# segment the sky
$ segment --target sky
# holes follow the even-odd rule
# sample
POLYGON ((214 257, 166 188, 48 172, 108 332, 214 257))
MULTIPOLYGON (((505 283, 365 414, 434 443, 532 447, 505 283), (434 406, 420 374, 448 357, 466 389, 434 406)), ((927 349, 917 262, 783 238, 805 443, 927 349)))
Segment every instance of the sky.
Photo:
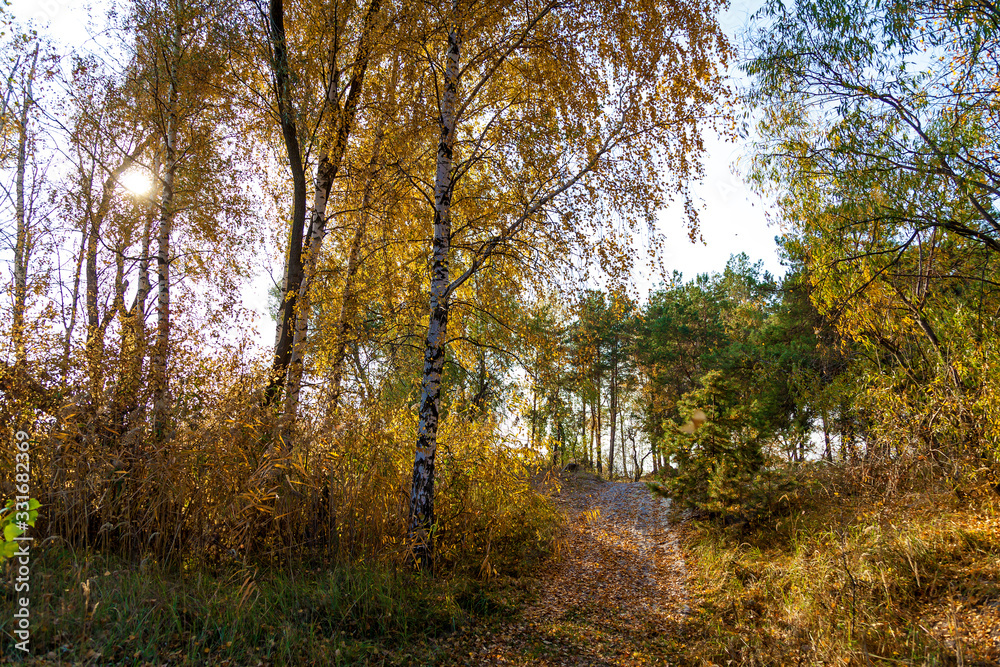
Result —
MULTIPOLYGON (((706 135, 705 179, 691 187, 703 205, 699 214, 704 243, 690 243, 680 207, 665 211, 660 218, 660 229, 667 237, 668 242, 664 259, 667 270, 678 270, 688 279, 700 273, 721 271, 732 254, 746 252, 752 261, 762 260, 765 269, 777 276, 785 274, 779 259, 775 237, 780 231, 767 223, 769 205, 749 188, 738 173, 745 173, 750 153, 748 144, 727 142, 715 134, 706 135)), ((734 0, 730 9, 720 17, 720 23, 734 44, 741 43, 739 37, 751 15, 759 8, 764 0, 734 0)), ((730 67, 729 75, 733 84, 743 81, 736 67, 730 67)))
POLYGON ((765 270, 775 275, 783 275, 784 271, 779 259, 775 237, 779 232, 775 227, 769 226, 766 214, 769 205, 749 188, 732 168, 745 169, 746 148, 723 140, 715 135, 706 139, 706 154, 703 159, 706 172, 705 180, 692 186, 692 190, 702 203, 699 214, 702 242, 690 242, 682 210, 676 206, 660 214, 659 229, 667 236, 664 264, 668 271, 678 270, 689 280, 699 273, 722 271, 731 255, 746 252, 752 261, 763 260, 765 270))
POLYGON ((51 36, 62 42, 78 47, 89 41, 92 33, 88 26, 88 18, 87 5, 69 0, 12 0, 10 8, 12 14, 21 22, 31 21, 39 31, 51 36))
MULTIPOLYGON (((706 153, 703 159, 706 174, 703 181, 692 185, 692 190, 701 203, 700 214, 702 242, 692 243, 689 239, 682 208, 677 206, 662 212, 658 225, 667 240, 663 262, 667 271, 679 271, 689 279, 700 273, 721 271, 732 254, 746 252, 752 261, 762 260, 765 269, 776 275, 783 275, 774 238, 779 231, 768 224, 766 213, 768 205, 745 184, 737 171, 744 170, 749 148, 744 144, 728 142, 712 133, 706 136, 706 153)), ((98 29, 88 23, 86 6, 70 0, 12 0, 11 11, 20 21, 33 20, 40 31, 76 48, 100 52, 98 29)), ((247 290, 247 301, 258 313, 258 327, 263 345, 273 342, 273 324, 266 310, 266 300, 260 296, 271 285, 271 278, 263 273, 247 290)), ((720 17, 724 29, 735 42, 747 20, 763 0, 736 0, 731 8, 720 17)), ((638 292, 644 292, 661 280, 659 275, 640 274, 635 276, 638 292)), ((740 74, 733 67, 729 74, 737 81, 740 74)))

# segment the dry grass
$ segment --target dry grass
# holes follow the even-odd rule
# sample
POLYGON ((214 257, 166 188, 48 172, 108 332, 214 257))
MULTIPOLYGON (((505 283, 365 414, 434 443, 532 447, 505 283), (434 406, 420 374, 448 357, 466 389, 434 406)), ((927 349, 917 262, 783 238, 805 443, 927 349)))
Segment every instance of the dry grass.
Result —
MULTIPOLYGON (((132 665, 290 665, 418 664, 436 651, 431 639, 450 634, 484 614, 495 618, 526 594, 513 582, 499 578, 487 585, 461 577, 431 579, 405 571, 357 567, 313 567, 302 563, 286 568, 228 566, 172 571, 146 561, 137 567, 131 562, 98 554, 75 553, 62 545, 51 545, 33 554, 31 651, 27 664, 132 665)), ((0 596, 9 600, 14 593, 9 582, 0 586, 0 596)), ((10 632, 11 618, 0 618, 0 631, 10 632)))
POLYGON ((706 522, 684 521, 684 540, 692 576, 691 585, 701 604, 690 629, 691 662, 703 664, 740 665, 813 664, 850 665, 893 664, 924 665, 992 665, 1000 661, 1000 518, 997 499, 986 496, 960 503, 951 494, 926 492, 898 495, 891 502, 878 495, 838 492, 853 485, 836 483, 836 471, 801 500, 791 513, 767 525, 728 529, 706 522))
MULTIPOLYGON (((176 568, 193 562, 277 564, 312 558, 334 563, 394 566, 407 560, 405 539, 417 417, 406 405, 375 402, 320 420, 302 420, 292 435, 292 448, 276 456, 274 442, 276 415, 260 406, 261 376, 244 372, 234 359, 205 374, 224 380, 197 387, 197 401, 178 400, 177 417, 163 439, 152 438, 141 419, 135 428, 113 428, 107 411, 80 400, 66 403, 55 420, 39 422, 33 430, 31 494, 44 503, 35 536, 55 536, 76 549, 95 550, 139 563, 144 557, 176 568)), ((499 435, 498 424, 486 416, 473 421, 450 415, 442 424, 437 465, 436 569, 439 574, 454 573, 485 577, 516 573, 534 565, 549 552, 558 518, 536 484, 538 455, 499 435)), ((0 477, 0 499, 13 496, 12 474, 0 477)), ((13 451, 0 451, 0 469, 13 471, 13 451)))

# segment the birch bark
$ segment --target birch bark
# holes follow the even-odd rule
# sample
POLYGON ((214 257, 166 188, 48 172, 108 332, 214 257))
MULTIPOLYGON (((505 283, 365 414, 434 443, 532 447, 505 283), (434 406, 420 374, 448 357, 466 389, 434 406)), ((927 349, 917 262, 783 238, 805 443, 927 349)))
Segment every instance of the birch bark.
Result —
POLYGON ((25 197, 24 182, 27 165, 27 151, 29 140, 28 128, 30 108, 33 103, 31 90, 35 75, 38 56, 37 45, 32 56, 32 63, 26 80, 19 118, 15 192, 16 236, 14 262, 14 301, 12 331, 13 345, 15 353, 15 366, 23 369, 27 362, 25 323, 25 313, 27 298, 27 266, 31 252, 31 242, 25 197))
MULTIPOLYGON (((326 105, 334 110, 334 141, 322 153, 317 169, 313 209, 303 252, 303 274, 299 290, 294 334, 289 362, 284 415, 283 440, 286 444, 298 405, 302 379, 304 350, 308 332, 311 284, 326 233, 327 207, 334 181, 340 170, 357 113, 358 102, 363 91, 365 78, 371 55, 377 18, 380 10, 380 0, 371 0, 366 11, 347 95, 342 109, 339 100, 339 76, 331 76, 331 83, 327 90, 326 105)), ((331 72, 337 73, 336 50, 330 62, 331 72)), ((357 258, 352 246, 352 257, 356 266, 357 258)))
POLYGON ((167 370, 169 347, 170 315, 170 293, 169 289, 170 273, 170 237, 174 214, 173 205, 175 181, 178 159, 177 150, 179 99, 178 65, 181 55, 181 32, 179 19, 175 19, 172 30, 170 47, 171 61, 169 65, 169 84, 164 142, 164 170, 157 239, 157 332, 150 366, 153 412, 153 438, 160 439, 164 438, 169 399, 169 388, 167 370))
POLYGON ((417 569, 426 570, 432 567, 432 529, 435 523, 434 500, 434 472, 440 404, 441 385, 446 347, 449 306, 451 215, 453 152, 456 133, 456 117, 461 39, 458 26, 453 24, 449 30, 447 60, 440 106, 440 137, 438 146, 434 192, 435 204, 429 322, 424 347, 424 366, 422 375, 417 440, 410 499, 408 536, 417 569))
MULTIPOLYGON (((609 442, 608 471, 609 479, 613 479, 614 475, 616 442, 617 420, 618 386, 617 357, 612 365, 612 373, 609 384, 609 411, 610 423, 609 442)), ((623 469, 623 475, 627 472, 623 469)))

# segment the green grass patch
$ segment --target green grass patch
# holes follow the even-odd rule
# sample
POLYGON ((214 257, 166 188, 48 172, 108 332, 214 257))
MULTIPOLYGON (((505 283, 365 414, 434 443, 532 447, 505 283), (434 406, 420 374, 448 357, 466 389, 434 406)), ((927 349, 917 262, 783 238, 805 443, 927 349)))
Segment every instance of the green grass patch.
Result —
MULTIPOLYGON (((50 547, 33 553, 31 580, 31 656, 52 661, 109 665, 177 664, 190 665, 324 665, 417 662, 426 641, 452 632, 477 619, 513 615, 527 593, 505 580, 482 582, 463 578, 433 579, 408 572, 362 567, 293 567, 267 570, 234 564, 224 568, 193 567, 170 572, 147 560, 138 565, 95 554, 74 554, 67 549, 50 547)), ((10 569, 5 572, 1 597, 10 602, 14 596, 10 569)), ((0 617, 0 630, 10 636, 12 618, 0 617)), ((4 645, 8 659, 18 656, 9 640, 4 645)))

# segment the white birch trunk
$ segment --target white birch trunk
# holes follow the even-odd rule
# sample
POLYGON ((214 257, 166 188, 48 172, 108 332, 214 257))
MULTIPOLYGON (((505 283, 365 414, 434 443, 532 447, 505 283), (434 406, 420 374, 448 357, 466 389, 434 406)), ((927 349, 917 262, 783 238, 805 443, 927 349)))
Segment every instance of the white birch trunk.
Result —
POLYGON ((15 192, 16 235, 14 261, 14 295, 12 333, 16 367, 23 368, 27 362, 25 323, 25 312, 27 305, 27 266, 31 251, 31 240, 28 225, 24 186, 25 173, 27 165, 27 150, 29 138, 28 127, 30 107, 33 103, 31 90, 37 64, 38 50, 37 45, 33 55, 31 67, 25 82, 24 92, 19 118, 15 192))
MULTIPOLYGON (((339 76, 331 76, 332 82, 327 91, 327 106, 336 110, 333 143, 324 150, 317 167, 313 208, 303 251, 303 265, 302 276, 297 295, 297 310, 288 367, 281 440, 287 448, 299 401, 305 348, 309 326, 311 284, 326 233, 327 208, 334 180, 339 172, 356 115, 358 101, 362 92, 369 59, 374 30, 374 23, 380 8, 380 0, 371 0, 366 12, 349 89, 342 110, 338 98, 339 76)), ((337 72, 336 51, 331 59, 331 72, 337 72)))
POLYGON ((170 253, 170 237, 174 215, 173 206, 175 173, 177 168, 178 109, 179 103, 178 61, 181 55, 181 37, 179 17, 174 17, 171 44, 169 71, 170 76, 165 138, 165 156, 157 240, 157 332, 150 367, 153 413, 153 432, 156 439, 164 439, 169 400, 169 381, 167 371, 169 348, 170 316, 170 273, 169 269, 170 253))
POLYGON ((456 117, 461 36, 454 24, 449 31, 447 59, 443 91, 440 104, 440 133, 435 180, 435 205, 429 323, 426 334, 417 437, 410 501, 408 538, 416 567, 423 570, 431 569, 433 553, 431 530, 435 522, 434 501, 434 472, 440 403, 441 384, 446 348, 449 302, 448 298, 451 215, 453 152, 456 133, 456 117))

